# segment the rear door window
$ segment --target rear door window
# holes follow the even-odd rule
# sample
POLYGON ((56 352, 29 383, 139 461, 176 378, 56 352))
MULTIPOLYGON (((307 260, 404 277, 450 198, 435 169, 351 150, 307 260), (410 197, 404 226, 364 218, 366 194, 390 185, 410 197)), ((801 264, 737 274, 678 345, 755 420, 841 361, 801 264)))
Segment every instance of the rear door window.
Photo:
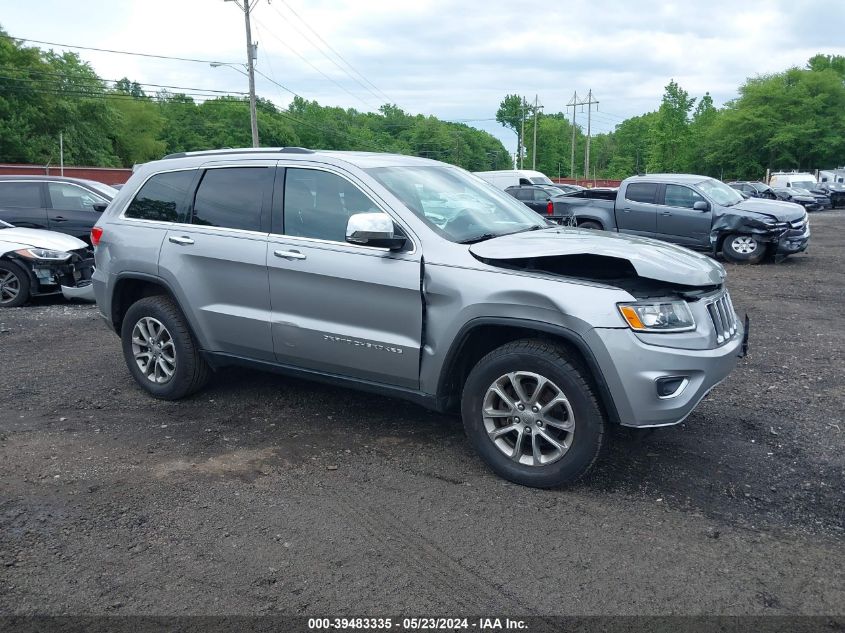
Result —
POLYGON ((521 188, 517 190, 516 197, 518 200, 525 201, 531 201, 534 199, 534 195, 532 189, 528 188, 521 188))
POLYGON ((658 185, 655 183, 632 183, 627 186, 625 194, 625 198, 631 201, 645 203, 655 203, 658 189, 658 185))
POLYGON ((167 222, 186 222, 188 218, 188 194, 197 170, 183 170, 156 174, 146 181, 128 207, 124 215, 128 218, 167 222))
POLYGON ((533 190, 533 200, 535 201, 544 202, 550 200, 550 194, 546 191, 538 188, 533 190))
POLYGON ((206 170, 198 187, 193 205, 192 224, 253 231, 262 231, 262 213, 272 188, 274 169, 270 167, 226 167, 206 170))
POLYGON ((41 183, 37 182, 0 182, 0 206, 9 207, 39 208, 43 206, 41 198, 41 183))

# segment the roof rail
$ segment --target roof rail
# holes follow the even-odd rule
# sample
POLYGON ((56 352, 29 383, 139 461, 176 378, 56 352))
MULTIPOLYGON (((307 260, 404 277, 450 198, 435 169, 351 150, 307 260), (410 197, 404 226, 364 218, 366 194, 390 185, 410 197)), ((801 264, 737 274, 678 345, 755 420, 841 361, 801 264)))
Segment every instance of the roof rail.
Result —
POLYGON ((283 153, 306 154, 313 154, 315 151, 307 148, 291 146, 293 147, 254 148, 242 148, 238 149, 228 148, 212 150, 205 150, 185 152, 178 152, 164 156, 162 160, 172 159, 193 156, 203 156, 226 155, 252 153, 283 153))

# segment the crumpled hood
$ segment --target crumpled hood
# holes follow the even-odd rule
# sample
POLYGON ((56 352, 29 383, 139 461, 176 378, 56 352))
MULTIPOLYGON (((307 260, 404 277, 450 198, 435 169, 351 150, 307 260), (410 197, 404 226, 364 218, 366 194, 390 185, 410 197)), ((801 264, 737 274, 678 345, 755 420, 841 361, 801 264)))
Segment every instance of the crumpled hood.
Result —
MULTIPOLYGON (((729 213, 733 211, 740 211, 767 215, 779 221, 793 221, 798 220, 804 217, 805 210, 802 206, 795 203, 777 200, 770 200, 754 198, 749 198, 731 207, 726 207, 725 213, 729 213)), ((811 196, 808 201, 816 201, 811 196)))
POLYGON ((87 243, 74 237, 56 232, 38 229, 31 229, 14 227, 10 228, 0 228, 0 253, 23 248, 43 248, 52 250, 69 251, 85 248, 87 243))
POLYGON ((500 260, 577 255, 600 255, 629 261, 640 277, 671 283, 693 286, 721 285, 725 277, 724 268, 716 261, 706 256, 676 245, 651 239, 615 233, 582 229, 555 228, 546 230, 526 232, 495 238, 471 245, 470 252, 477 257, 488 260, 500 260))

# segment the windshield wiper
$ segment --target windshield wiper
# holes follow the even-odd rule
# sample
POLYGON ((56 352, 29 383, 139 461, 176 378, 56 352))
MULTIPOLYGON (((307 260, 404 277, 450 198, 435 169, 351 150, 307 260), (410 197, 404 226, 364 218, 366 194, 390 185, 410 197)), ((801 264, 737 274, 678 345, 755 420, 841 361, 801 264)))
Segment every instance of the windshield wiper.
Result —
POLYGON ((488 240, 500 236, 499 234, 486 233, 473 237, 458 241, 459 244, 474 244, 479 242, 488 240))
POLYGON ((517 234, 519 233, 538 230, 545 228, 545 227, 536 225, 510 232, 497 234, 487 233, 460 241, 457 243, 464 244, 472 244, 498 237, 517 234))

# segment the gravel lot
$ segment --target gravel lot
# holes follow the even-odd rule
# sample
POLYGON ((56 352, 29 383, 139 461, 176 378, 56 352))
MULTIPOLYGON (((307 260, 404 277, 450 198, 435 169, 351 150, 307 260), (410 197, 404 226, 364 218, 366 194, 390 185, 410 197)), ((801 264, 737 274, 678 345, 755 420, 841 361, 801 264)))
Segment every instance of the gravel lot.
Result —
POLYGON ((458 420, 389 399, 242 370, 220 371, 207 391, 180 403, 157 402, 140 393, 128 375, 117 342, 91 306, 52 300, 0 313, 0 614, 284 614, 307 615, 618 614, 845 614, 845 381, 845 211, 814 213, 811 251, 778 264, 729 268, 729 282, 737 310, 751 316, 751 356, 680 426, 650 432, 622 430, 590 478, 572 488, 544 491, 521 488, 498 479, 471 453, 458 420))

